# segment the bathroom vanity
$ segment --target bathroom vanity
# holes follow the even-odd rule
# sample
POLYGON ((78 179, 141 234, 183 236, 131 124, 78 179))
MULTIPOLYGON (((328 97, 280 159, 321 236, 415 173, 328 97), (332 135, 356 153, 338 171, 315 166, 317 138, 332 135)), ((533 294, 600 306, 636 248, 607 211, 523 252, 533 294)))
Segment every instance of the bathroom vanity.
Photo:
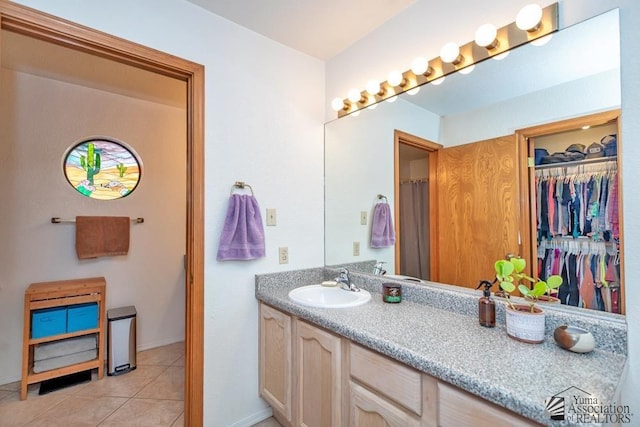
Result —
POLYGON ((288 298, 288 292, 297 287, 321 282, 336 276, 336 270, 328 268, 313 269, 256 276, 256 296, 260 303, 260 394, 273 408, 275 417, 284 425, 425 426, 483 426, 569 425, 568 421, 553 421, 545 410, 545 401, 573 386, 585 391, 606 403, 613 403, 626 359, 626 345, 618 345, 626 334, 626 326, 614 317, 604 319, 574 314, 568 309, 547 313, 547 340, 541 345, 526 344, 509 338, 504 331, 504 308, 498 303, 498 327, 485 329, 478 324, 476 309, 479 293, 461 291, 439 284, 423 285, 403 282, 403 302, 399 304, 383 304, 380 291, 385 279, 352 273, 355 284, 370 291, 374 297, 367 304, 343 309, 316 308, 299 305, 288 298), (590 354, 576 354, 560 349, 551 337, 556 324, 574 323, 594 332, 598 347, 590 354))

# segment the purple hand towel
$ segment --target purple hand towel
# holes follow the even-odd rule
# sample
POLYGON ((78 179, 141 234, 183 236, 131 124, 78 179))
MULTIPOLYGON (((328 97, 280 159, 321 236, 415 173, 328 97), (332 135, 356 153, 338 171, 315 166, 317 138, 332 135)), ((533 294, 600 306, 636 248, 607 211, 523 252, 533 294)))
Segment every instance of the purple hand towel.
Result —
POLYGON ((265 245, 264 230, 259 207, 257 201, 253 195, 237 194, 233 194, 230 198, 225 220, 219 244, 217 256, 217 260, 221 261, 228 260, 247 260, 259 258, 265 256, 265 245))
POLYGON ((391 216, 390 204, 382 202, 375 205, 372 223, 371 244, 371 248, 380 248, 392 246, 395 244, 395 231, 391 216))

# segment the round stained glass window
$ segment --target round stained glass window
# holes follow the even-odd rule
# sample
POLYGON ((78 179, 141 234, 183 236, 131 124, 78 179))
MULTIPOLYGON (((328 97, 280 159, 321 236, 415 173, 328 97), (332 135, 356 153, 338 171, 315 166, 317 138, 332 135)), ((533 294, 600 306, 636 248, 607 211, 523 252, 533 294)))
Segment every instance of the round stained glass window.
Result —
POLYGON ((122 143, 106 138, 93 138, 82 141, 70 148, 64 158, 63 166, 66 179, 80 194, 92 198, 102 200, 111 200, 126 197, 134 191, 141 179, 141 163, 133 150, 122 143))

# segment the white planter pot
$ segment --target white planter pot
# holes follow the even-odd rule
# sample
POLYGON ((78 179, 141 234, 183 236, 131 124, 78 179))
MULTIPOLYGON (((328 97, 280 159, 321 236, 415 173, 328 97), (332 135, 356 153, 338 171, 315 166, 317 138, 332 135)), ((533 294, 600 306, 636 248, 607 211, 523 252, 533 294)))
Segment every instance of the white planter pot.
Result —
POLYGON ((506 318, 506 327, 508 336, 517 340, 529 343, 540 343, 544 341, 545 337, 545 313, 540 309, 536 307, 532 313, 528 305, 520 305, 514 304, 518 310, 514 310, 507 305, 505 312, 506 318))

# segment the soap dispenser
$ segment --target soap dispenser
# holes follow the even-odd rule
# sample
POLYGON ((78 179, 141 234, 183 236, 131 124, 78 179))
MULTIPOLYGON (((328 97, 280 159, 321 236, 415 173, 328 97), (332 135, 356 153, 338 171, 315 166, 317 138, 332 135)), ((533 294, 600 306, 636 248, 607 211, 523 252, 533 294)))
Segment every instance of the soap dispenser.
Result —
POLYGON ((485 280, 481 281, 476 289, 478 289, 484 285, 483 296, 479 300, 478 308, 479 312, 479 322, 481 326, 488 327, 495 327, 495 303, 491 296, 491 292, 490 290, 493 284, 493 283, 492 283, 485 280))

